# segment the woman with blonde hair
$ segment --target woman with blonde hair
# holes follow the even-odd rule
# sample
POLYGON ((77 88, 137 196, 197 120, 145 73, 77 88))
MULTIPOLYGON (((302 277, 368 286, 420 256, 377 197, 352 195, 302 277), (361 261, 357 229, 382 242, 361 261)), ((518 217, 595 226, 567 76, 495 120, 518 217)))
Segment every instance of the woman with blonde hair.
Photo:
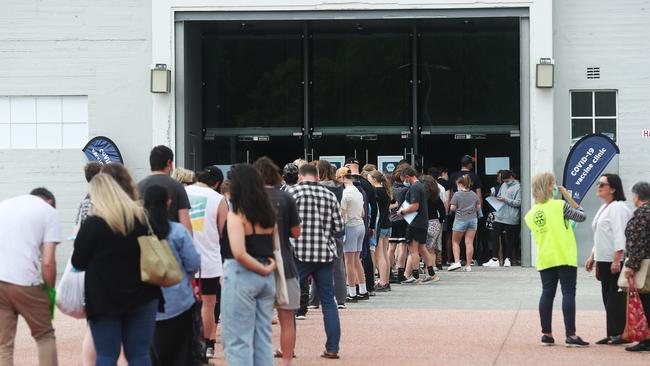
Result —
POLYGON ((128 196, 115 180, 105 173, 99 173, 90 182, 90 194, 93 206, 89 217, 82 224, 75 240, 71 262, 74 267, 85 272, 85 302, 86 312, 97 354, 96 366, 116 365, 122 344, 129 365, 150 365, 149 347, 153 338, 156 314, 161 296, 161 288, 140 281, 140 250, 137 238, 148 233, 146 216, 142 207, 128 196))
POLYGON ((186 169, 182 167, 178 167, 173 170, 171 177, 183 185, 186 186, 194 184, 196 181, 195 177, 195 173, 193 171, 186 169))
POLYGON ((388 260, 388 241, 391 235, 390 208, 390 204, 392 200, 392 188, 390 183, 382 173, 376 170, 368 172, 368 180, 375 188, 378 204, 378 220, 376 233, 377 237, 376 239, 377 243, 375 250, 371 252, 379 272, 379 281, 375 287, 377 292, 385 292, 391 290, 389 282, 390 268, 390 264, 388 260))
POLYGON ((535 204, 525 216, 525 222, 533 233, 537 250, 536 259, 536 267, 540 274, 543 288, 539 304, 539 310, 543 335, 541 339, 542 345, 551 346, 555 344, 551 328, 553 304, 558 282, 560 282, 563 296, 562 305, 566 336, 565 343, 567 347, 581 347, 590 345, 576 335, 575 322, 575 301, 577 270, 577 246, 570 220, 581 222, 587 220, 583 210, 575 201, 565 188, 557 186, 555 176, 551 173, 541 173, 532 178, 532 193, 535 204), (560 192, 565 201, 558 199, 560 192))

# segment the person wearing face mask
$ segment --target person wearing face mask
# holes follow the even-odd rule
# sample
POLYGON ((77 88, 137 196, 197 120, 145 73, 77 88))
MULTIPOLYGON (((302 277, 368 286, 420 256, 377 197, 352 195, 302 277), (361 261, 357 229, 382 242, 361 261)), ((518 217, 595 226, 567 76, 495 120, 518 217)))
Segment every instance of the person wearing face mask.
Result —
POLYGON ((575 302, 577 271, 577 246, 572 227, 569 221, 583 222, 587 219, 583 210, 572 198, 570 193, 563 187, 557 187, 555 176, 551 173, 542 173, 533 177, 531 186, 535 204, 525 216, 525 222, 533 234, 536 246, 536 267, 540 274, 543 288, 539 305, 542 333, 541 344, 545 346, 551 346, 555 344, 552 332, 552 319, 553 303, 559 280, 562 291, 562 309, 565 327, 565 343, 567 347, 582 347, 590 345, 576 335, 575 321, 576 309, 575 302), (560 192, 566 201, 558 199, 560 192))
POLYGON ((505 204, 494 214, 493 230, 490 235, 490 247, 492 251, 492 258, 482 266, 491 267, 499 267, 500 264, 498 259, 499 249, 499 238, 504 233, 504 250, 503 254, 504 260, 503 267, 510 267, 514 244, 519 232, 521 199, 520 184, 518 180, 516 180, 512 171, 506 170, 501 172, 502 183, 496 195, 497 199, 505 204))

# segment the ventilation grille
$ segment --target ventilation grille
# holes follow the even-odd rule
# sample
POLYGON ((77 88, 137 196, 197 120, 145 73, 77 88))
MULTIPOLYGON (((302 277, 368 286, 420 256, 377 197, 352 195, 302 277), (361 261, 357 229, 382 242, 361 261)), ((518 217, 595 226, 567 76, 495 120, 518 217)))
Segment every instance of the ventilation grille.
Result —
POLYGON ((600 79, 600 67, 587 67, 587 79, 600 79))

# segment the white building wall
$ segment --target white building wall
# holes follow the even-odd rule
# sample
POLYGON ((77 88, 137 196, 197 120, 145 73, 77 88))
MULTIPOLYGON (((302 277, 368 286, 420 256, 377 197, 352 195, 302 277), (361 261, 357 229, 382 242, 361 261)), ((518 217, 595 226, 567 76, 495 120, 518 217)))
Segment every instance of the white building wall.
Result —
MULTIPOLYGON (((3 0, 0 13, 0 96, 88 95, 89 138, 102 134, 113 139, 120 149, 127 165, 136 177, 143 177, 148 169, 148 153, 151 147, 151 99, 149 91, 149 72, 151 56, 151 2, 147 0, 103 0, 85 1, 63 0, 50 1, 22 0, 3 0)), ((0 200, 13 196, 27 193, 36 186, 46 186, 56 195, 65 237, 69 234, 79 201, 83 198, 87 189, 82 169, 86 159, 80 148, 48 150, 0 149, 0 200)))
MULTIPOLYGON (((556 65, 555 104, 555 139, 554 172, 561 177, 566 157, 570 149, 570 90, 581 89, 618 89, 618 134, 617 143, 620 149, 620 156, 607 167, 609 172, 620 174, 629 199, 631 185, 641 180, 650 180, 650 138, 642 138, 642 131, 650 128, 650 41, 650 0, 622 0, 618 1, 596 0, 563 0, 554 2, 554 49, 556 65), (599 65, 601 74, 599 79, 587 79, 586 68, 599 65)), ((588 216, 587 223, 578 226, 577 235, 581 260, 589 255, 593 243, 590 223, 602 201, 595 196, 595 189, 593 186, 583 204, 588 216)))

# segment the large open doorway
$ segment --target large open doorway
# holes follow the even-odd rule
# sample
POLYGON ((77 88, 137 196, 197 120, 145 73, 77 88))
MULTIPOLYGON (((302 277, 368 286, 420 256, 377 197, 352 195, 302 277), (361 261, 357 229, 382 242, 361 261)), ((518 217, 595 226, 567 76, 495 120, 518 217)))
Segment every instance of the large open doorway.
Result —
POLYGON ((487 169, 490 161, 498 161, 500 166, 521 174, 522 142, 520 138, 523 85, 521 79, 522 36, 527 37, 527 29, 520 29, 521 19, 516 16, 404 18, 397 17, 321 18, 311 15, 302 19, 298 16, 280 20, 244 19, 195 20, 176 24, 177 39, 183 46, 177 54, 177 63, 184 71, 177 80, 183 107, 177 109, 177 147, 181 147, 186 167, 197 169, 210 164, 229 165, 268 156, 280 166, 297 158, 316 160, 323 156, 354 156, 363 164, 377 164, 379 156, 399 156, 425 171, 432 166, 442 166, 457 171, 461 155, 473 155, 476 159, 476 170, 486 187, 492 186, 497 178, 494 169, 487 169))

